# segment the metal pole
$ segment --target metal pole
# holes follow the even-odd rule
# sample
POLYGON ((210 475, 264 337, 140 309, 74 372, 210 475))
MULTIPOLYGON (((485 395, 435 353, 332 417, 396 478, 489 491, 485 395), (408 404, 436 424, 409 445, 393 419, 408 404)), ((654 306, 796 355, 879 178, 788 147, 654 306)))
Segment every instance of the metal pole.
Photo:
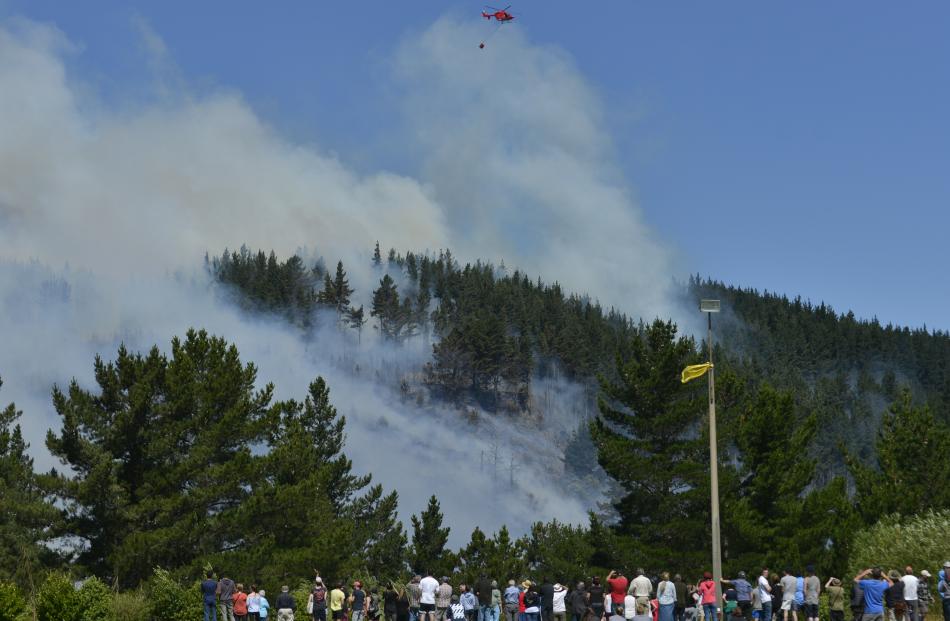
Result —
MULTIPOLYGON (((716 601, 717 611, 722 605, 721 594, 722 567, 720 541, 720 523, 718 477, 718 458, 715 398, 714 367, 710 367, 708 374, 709 413, 710 457, 712 544, 713 576, 716 590, 716 601)), ((712 313, 707 313, 708 319, 708 333, 707 337, 708 351, 708 362, 713 363, 712 326, 712 313)))

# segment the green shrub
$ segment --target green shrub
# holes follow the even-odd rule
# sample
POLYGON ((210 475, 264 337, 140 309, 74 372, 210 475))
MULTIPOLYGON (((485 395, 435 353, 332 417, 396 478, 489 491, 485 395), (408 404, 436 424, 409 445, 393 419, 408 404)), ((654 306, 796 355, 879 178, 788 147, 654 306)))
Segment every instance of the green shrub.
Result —
MULTIPOLYGON (((110 621, 149 621, 150 617, 150 604, 144 592, 140 590, 124 592, 115 594, 113 600, 113 609, 110 621)), ((154 617, 159 619, 172 618, 170 617, 154 617)), ((196 620, 200 617, 191 617, 196 620)))
POLYGON ((16 584, 5 582, 0 582, 0 621, 14 621, 26 610, 26 603, 16 584))
POLYGON ((946 537, 950 529, 950 510, 930 511, 916 516, 904 517, 897 515, 884 516, 876 525, 855 534, 848 566, 852 575, 868 567, 880 566, 886 570, 893 569, 902 570, 908 563, 917 570, 928 569, 934 574, 950 556, 950 538, 946 537))
POLYGON ((54 573, 49 575, 38 591, 35 596, 35 605, 38 621, 83 621, 82 616, 81 598, 70 577, 62 573, 54 573))
POLYGON ((91 577, 84 582, 78 593, 81 616, 81 621, 101 621, 111 619, 113 606, 113 591, 97 577, 91 577))
POLYGON ((190 588, 185 588, 164 569, 157 568, 148 587, 148 603, 152 617, 166 621, 192 621, 203 617, 203 607, 199 583, 194 583, 190 588))

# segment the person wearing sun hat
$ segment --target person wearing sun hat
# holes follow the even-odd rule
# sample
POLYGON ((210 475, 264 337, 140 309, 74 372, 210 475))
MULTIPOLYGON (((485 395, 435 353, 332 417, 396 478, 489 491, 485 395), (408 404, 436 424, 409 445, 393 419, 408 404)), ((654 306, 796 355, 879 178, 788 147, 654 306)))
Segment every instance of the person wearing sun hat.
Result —
POLYGON ((930 605, 933 601, 930 584, 931 573, 925 569, 920 572, 918 586, 918 613, 921 619, 926 619, 930 605))
POLYGON ((831 621, 844 621, 845 615, 845 597, 844 590, 839 579, 834 577, 830 577, 824 586, 828 601, 829 612, 831 621))
POLYGON ((552 599, 552 616, 555 621, 567 621, 567 609, 565 600, 567 593, 567 589, 559 583, 555 583, 553 586, 552 599))

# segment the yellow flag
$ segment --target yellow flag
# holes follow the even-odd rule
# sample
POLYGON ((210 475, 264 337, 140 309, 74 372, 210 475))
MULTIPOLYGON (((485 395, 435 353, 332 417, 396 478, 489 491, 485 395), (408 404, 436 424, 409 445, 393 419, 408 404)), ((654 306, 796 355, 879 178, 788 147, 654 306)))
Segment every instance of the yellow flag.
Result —
POLYGON ((686 383, 692 380, 704 376, 709 369, 713 367, 713 363, 705 363, 687 366, 682 372, 681 379, 681 383, 686 383))

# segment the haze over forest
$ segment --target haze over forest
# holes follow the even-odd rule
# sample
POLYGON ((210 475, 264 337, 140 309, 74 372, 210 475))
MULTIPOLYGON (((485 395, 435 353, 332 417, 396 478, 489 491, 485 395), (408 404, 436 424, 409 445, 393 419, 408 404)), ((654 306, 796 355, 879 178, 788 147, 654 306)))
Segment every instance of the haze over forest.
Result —
MULTIPOLYGON (((280 558, 257 558, 235 533, 275 517, 265 509, 289 489, 324 494, 325 479, 298 481, 288 474, 305 462, 340 485, 316 511, 334 528, 360 522, 348 540, 377 571, 397 572, 411 547, 412 519, 437 497, 452 549, 473 550, 502 531, 537 548, 544 537, 588 545, 576 566, 611 566, 605 541, 633 541, 616 550, 654 559, 658 567, 700 566, 708 547, 704 387, 678 383, 681 367, 704 359, 699 298, 722 298, 724 311, 716 320, 716 365, 720 382, 727 562, 738 568, 769 551, 778 557, 843 570, 853 533, 888 512, 946 509, 950 498, 916 486, 896 506, 891 490, 873 484, 877 472, 942 473, 941 449, 895 455, 887 448, 922 427, 934 447, 950 448, 950 334, 922 326, 894 326, 815 302, 721 282, 652 230, 621 165, 602 97, 568 54, 534 42, 518 29, 492 40, 487 55, 506 64, 502 73, 461 40, 477 41, 484 34, 472 21, 443 16, 399 44, 387 67, 405 91, 408 110, 427 109, 424 119, 407 116, 418 173, 362 170, 331 151, 293 139, 228 86, 194 86, 146 19, 135 21, 151 63, 155 90, 146 97, 110 98, 97 80, 74 69, 84 47, 54 25, 20 17, 0 21, 0 403, 15 402, 35 471, 48 494, 73 508, 106 507, 88 463, 132 463, 106 477, 124 504, 108 537, 80 509, 56 522, 56 538, 73 535, 88 542, 58 560, 135 587, 157 564, 187 575, 211 555, 276 577, 280 558), (225 505, 221 539, 176 548, 172 543, 201 529, 170 521, 126 538, 127 527, 164 511, 180 491, 156 475, 164 458, 131 456, 139 444, 177 436, 189 437, 185 470, 216 440, 228 464, 228 493, 187 502, 225 505), (183 433, 184 410, 165 410, 180 378, 207 359, 236 392, 261 406, 241 411, 232 440, 183 433), (318 423, 338 430, 328 445, 307 445, 318 423), (662 490, 670 500, 645 509, 644 490, 662 490), (154 390, 154 401, 134 402, 145 385, 154 390), (786 495, 774 508, 767 493, 779 487, 786 495), (155 499, 137 497, 147 481, 155 499), (823 516, 804 528, 802 514, 823 516)), ((282 560, 305 568, 305 556, 327 553, 316 537, 282 560)), ((214 382, 193 381, 217 400, 214 382)), ((210 414, 209 430, 226 428, 210 414)), ((349 560, 328 558, 342 572, 349 560)))

